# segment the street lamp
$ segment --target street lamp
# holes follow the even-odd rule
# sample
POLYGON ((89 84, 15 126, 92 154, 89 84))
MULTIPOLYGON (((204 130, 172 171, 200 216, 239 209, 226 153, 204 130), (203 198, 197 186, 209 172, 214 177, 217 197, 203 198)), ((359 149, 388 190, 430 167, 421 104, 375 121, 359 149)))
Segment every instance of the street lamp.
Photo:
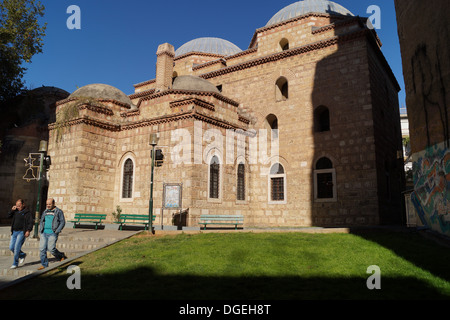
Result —
POLYGON ((38 188, 36 208, 35 215, 35 221, 34 238, 38 238, 38 232, 40 215, 39 211, 40 211, 41 189, 42 181, 43 177, 44 157, 47 150, 48 145, 47 141, 43 140, 41 140, 39 145, 40 161, 39 165, 40 167, 39 171, 38 184, 38 188))
POLYGON ((153 232, 153 222, 152 224, 153 216, 153 190, 154 170, 155 151, 155 147, 157 144, 159 139, 156 133, 151 133, 150 135, 150 139, 149 143, 152 147, 151 156, 151 176, 150 189, 149 210, 149 222, 150 232, 154 233, 153 232))

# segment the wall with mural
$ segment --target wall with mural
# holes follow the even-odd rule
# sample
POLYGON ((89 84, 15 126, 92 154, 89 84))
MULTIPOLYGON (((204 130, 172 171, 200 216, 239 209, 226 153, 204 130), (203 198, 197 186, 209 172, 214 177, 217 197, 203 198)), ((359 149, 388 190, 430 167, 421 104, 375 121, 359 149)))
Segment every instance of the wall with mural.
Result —
POLYGON ((411 200, 422 223, 433 230, 444 234, 450 236, 450 150, 447 146, 447 144, 443 142, 427 148, 424 151, 413 154, 413 165, 414 191, 411 195, 411 200))

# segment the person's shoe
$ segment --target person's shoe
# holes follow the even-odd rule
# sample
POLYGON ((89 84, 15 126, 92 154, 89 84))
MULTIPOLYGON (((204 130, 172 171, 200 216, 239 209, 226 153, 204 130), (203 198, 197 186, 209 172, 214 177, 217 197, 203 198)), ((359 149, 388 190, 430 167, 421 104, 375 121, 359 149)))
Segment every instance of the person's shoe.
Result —
POLYGON ((18 267, 16 265, 12 265, 10 268, 10 269, 14 269, 18 267))
POLYGON ((63 255, 61 259, 59 260, 62 261, 63 261, 68 258, 67 257, 63 252, 63 255))
POLYGON ((23 258, 19 258, 19 265, 24 263, 26 257, 26 253, 23 258))
POLYGON ((46 268, 47 267, 41 266, 36 270, 42 270, 46 268))

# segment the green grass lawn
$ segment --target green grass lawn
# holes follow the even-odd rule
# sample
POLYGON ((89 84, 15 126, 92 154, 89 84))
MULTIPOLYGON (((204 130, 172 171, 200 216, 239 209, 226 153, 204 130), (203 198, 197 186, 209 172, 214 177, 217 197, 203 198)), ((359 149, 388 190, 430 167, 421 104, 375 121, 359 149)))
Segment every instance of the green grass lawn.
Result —
POLYGON ((120 242, 71 262, 81 269, 81 290, 69 290, 65 284, 68 278, 67 265, 16 286, 0 291, 0 298, 19 299, 177 299, 296 299, 450 299, 450 249, 429 240, 414 232, 366 232, 358 234, 313 234, 288 232, 260 233, 231 232, 221 233, 182 234, 166 236, 149 236, 145 233, 120 242), (367 278, 372 275, 366 272, 370 265, 377 265, 381 272, 381 289, 369 290, 366 285, 367 278))

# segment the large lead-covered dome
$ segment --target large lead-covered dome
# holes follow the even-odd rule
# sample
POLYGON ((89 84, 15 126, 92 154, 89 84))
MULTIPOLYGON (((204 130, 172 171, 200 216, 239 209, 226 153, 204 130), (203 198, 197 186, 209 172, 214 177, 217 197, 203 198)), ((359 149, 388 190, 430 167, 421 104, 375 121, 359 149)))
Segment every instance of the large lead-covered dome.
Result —
POLYGON ((285 7, 278 12, 270 19, 266 25, 267 26, 273 25, 308 13, 314 12, 345 16, 354 16, 351 12, 342 6, 334 2, 325 0, 302 0, 304 1, 299 1, 285 7))
POLYGON ((175 51, 175 56, 180 56, 187 53, 194 52, 198 52, 216 54, 226 56, 232 55, 243 51, 238 47, 229 41, 220 38, 208 37, 203 37, 192 40, 184 44, 175 51))

